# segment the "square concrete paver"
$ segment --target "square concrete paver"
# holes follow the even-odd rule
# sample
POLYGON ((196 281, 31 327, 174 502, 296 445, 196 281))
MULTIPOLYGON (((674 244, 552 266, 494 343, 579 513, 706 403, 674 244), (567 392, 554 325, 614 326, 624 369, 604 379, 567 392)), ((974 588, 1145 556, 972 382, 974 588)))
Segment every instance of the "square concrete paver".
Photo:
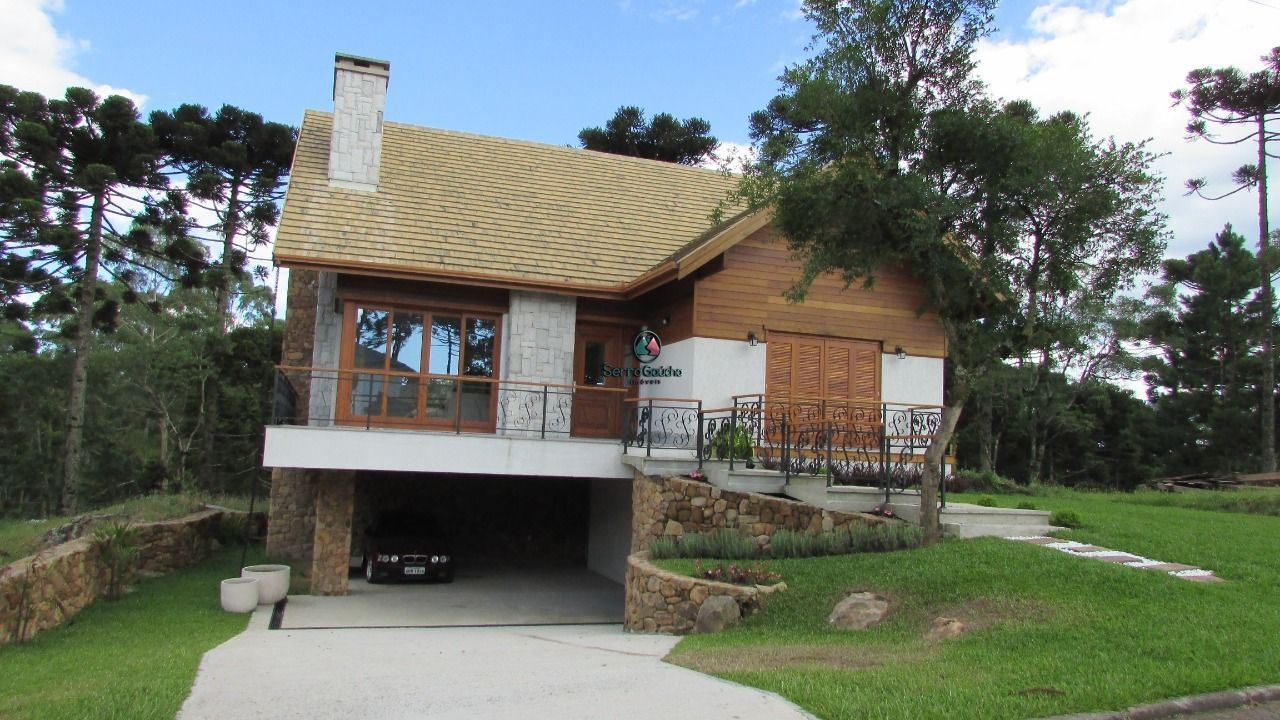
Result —
POLYGON ((372 584, 352 578, 347 597, 290 596, 281 623, 282 629, 407 627, 622 623, 625 596, 622 586, 582 567, 552 567, 521 568, 483 567, 460 572, 453 583, 400 583, 372 584))

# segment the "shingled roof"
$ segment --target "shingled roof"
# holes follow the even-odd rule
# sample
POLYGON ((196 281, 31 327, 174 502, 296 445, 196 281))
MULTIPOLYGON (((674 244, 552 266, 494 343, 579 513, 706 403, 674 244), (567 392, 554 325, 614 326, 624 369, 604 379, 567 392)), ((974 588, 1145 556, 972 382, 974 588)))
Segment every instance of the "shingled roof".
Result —
POLYGON ((301 128, 289 188, 274 247, 279 265, 347 268, 412 276, 479 278, 530 285, 576 287, 617 293, 708 242, 743 216, 714 229, 709 217, 736 182, 717 171, 562 147, 386 122, 378 190, 371 192, 330 187, 327 176, 332 114, 307 110, 301 128))

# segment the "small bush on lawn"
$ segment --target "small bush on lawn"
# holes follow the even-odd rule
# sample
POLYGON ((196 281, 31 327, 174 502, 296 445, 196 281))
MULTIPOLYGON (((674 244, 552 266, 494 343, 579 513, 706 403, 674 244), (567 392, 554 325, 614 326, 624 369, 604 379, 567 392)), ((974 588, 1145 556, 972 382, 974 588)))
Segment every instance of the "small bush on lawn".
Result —
POLYGON ((984 507, 999 507, 996 499, 990 496, 984 496, 979 498, 975 502, 976 505, 984 507))
POLYGON ((1050 525, 1068 528, 1080 528, 1083 524, 1081 517, 1075 510, 1056 510, 1050 516, 1050 525))
POLYGON ((903 523, 886 523, 875 525, 856 525, 850 530, 851 552, 883 552, 917 548, 923 543, 923 531, 919 526, 903 523))
POLYGON ((1038 510, 1039 508, 1033 503, 1029 501, 1022 501, 1017 505, 1017 509, 1028 510, 1038 510))
POLYGON ((948 489, 958 492, 994 492, 1004 494, 1030 494, 1030 489, 1009 478, 1000 475, 992 471, 960 470, 947 480, 948 489))
POLYGON ((136 527, 127 522, 115 522, 99 526, 93 530, 91 542, 108 572, 106 598, 114 600, 122 597, 133 572, 139 554, 140 534, 136 527))
POLYGON ((695 575, 702 578, 741 585, 764 585, 773 584, 781 581, 781 575, 775 572, 768 571, 767 567, 758 563, 753 563, 748 566, 740 566, 736 564, 725 565, 721 563, 705 566, 699 561, 695 561, 695 575))

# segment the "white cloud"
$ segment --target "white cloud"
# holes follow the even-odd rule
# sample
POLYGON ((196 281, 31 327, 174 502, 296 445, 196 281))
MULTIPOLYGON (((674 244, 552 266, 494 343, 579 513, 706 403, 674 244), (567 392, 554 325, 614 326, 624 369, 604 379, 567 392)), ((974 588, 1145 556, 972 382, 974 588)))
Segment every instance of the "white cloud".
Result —
POLYGON ((58 33, 54 26, 52 14, 63 11, 62 0, 0 0, 0 15, 5 21, 4 41, 0 45, 0 81, 23 90, 35 91, 51 97, 61 97, 66 88, 73 86, 89 87, 102 96, 117 94, 127 96, 140 106, 148 100, 144 94, 95 82, 72 70, 76 56, 88 49, 88 43, 58 33))
POLYGON ((1166 0, 1121 0, 1112 3, 1088 2, 1083 7, 1056 0, 1035 8, 1028 22, 1030 38, 1003 42, 998 35, 978 47, 979 74, 998 97, 1029 99, 1046 113, 1063 110, 1088 113, 1095 135, 1129 142, 1151 138, 1150 150, 1170 154, 1158 161, 1157 168, 1166 178, 1164 210, 1174 235, 1167 254, 1177 257, 1204 247, 1225 222, 1231 222, 1239 233, 1256 241, 1256 194, 1248 191, 1219 202, 1184 196, 1183 183, 1191 177, 1206 177, 1211 192, 1229 190, 1231 171, 1253 158, 1248 146, 1232 148, 1185 140, 1186 109, 1172 106, 1170 92, 1183 86, 1187 72, 1195 67, 1235 65, 1246 71, 1261 69, 1260 57, 1280 41, 1274 30, 1280 25, 1280 10, 1240 0, 1200 0, 1196 2, 1170 2, 1166 0))
POLYGON ((750 144, 727 141, 721 141, 708 157, 698 164, 703 168, 722 170, 728 170, 735 173, 741 173, 746 163, 755 159, 755 150, 750 144))

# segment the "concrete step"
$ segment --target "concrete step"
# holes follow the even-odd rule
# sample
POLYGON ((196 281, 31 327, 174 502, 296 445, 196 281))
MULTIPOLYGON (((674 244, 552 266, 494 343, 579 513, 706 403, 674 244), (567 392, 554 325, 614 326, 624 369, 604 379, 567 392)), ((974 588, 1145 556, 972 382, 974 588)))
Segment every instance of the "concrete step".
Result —
POLYGON ((942 526, 944 535, 959 538, 996 537, 1020 537, 1045 535, 1063 529, 1047 525, 1015 525, 1001 524, 997 525, 981 524, 965 524, 944 522, 942 526))
POLYGON ((1020 526, 1025 525, 1032 526, 1041 525, 1047 527, 1050 515, 1049 511, 1002 508, 993 508, 967 504, 949 503, 942 511, 941 518, 944 523, 949 522, 960 524, 1020 526))

